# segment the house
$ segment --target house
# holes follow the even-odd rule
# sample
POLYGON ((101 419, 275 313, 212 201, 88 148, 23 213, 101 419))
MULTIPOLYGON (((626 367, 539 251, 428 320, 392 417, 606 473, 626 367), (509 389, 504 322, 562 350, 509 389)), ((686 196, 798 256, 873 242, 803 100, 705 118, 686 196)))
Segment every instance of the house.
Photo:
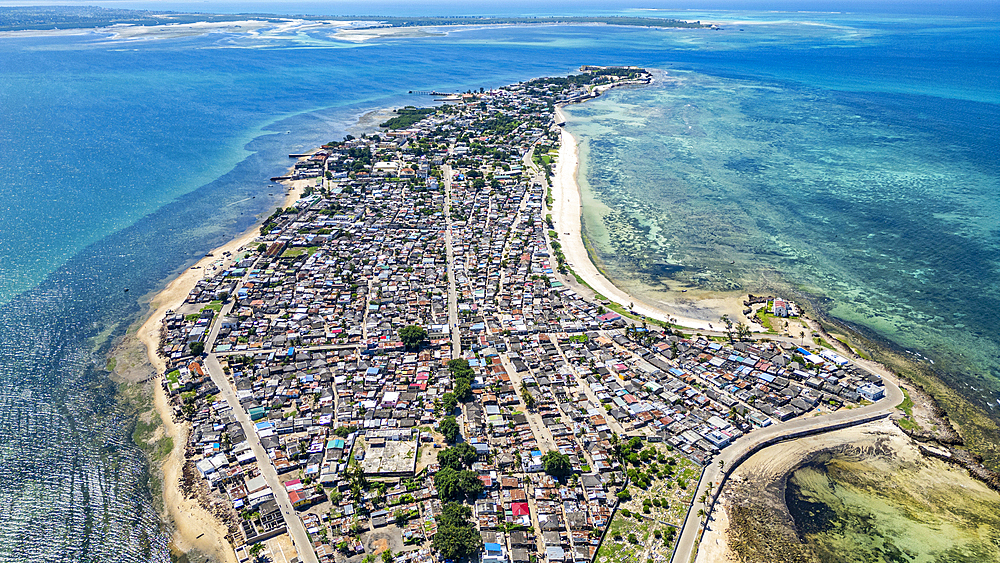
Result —
POLYGON ((857 388, 858 394, 865 399, 875 403, 884 397, 885 390, 883 386, 880 386, 870 382, 862 385, 857 388))
POLYGON ((772 308, 772 312, 774 316, 783 317, 789 317, 789 311, 788 302, 783 299, 779 298, 775 298, 773 302, 772 308))
POLYGON ((484 543, 484 553, 480 559, 482 563, 507 563, 507 559, 504 546, 498 543, 484 543))

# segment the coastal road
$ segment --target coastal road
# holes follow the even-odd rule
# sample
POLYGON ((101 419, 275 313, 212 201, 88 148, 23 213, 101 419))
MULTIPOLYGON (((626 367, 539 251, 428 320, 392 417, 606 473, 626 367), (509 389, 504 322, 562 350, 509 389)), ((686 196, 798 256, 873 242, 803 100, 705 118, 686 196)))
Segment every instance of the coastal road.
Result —
POLYGON ((219 389, 221 394, 231 408, 234 416, 241 426, 257 460, 257 465, 268 486, 272 491, 282 514, 288 532, 293 541, 300 561, 307 563, 318 563, 318 559, 313 549, 303 523, 298 516, 276 471, 266 451, 262 445, 253 423, 241 405, 231 384, 215 354, 209 354, 205 361, 205 364, 210 376, 219 389))
MULTIPOLYGON (((224 372, 218 357, 215 353, 208 353, 204 363, 209 375, 232 410, 234 416, 241 426, 255 456, 259 470, 270 488, 281 511, 288 533, 292 539, 300 561, 307 563, 319 563, 302 521, 297 514, 269 456, 261 443, 253 423, 240 403, 228 376, 224 372)), ((221 326, 221 319, 230 313, 236 302, 232 298, 222 309, 215 319, 206 341, 206 350, 212 350, 221 326)), ((239 282, 241 287, 245 277, 239 282)))
POLYGON ((449 329, 452 336, 452 357, 458 359, 461 355, 461 338, 458 326, 457 294, 454 265, 454 259, 451 210, 452 168, 445 164, 442 168, 445 188, 444 214, 446 219, 446 247, 448 282, 449 286, 448 295, 449 329))
MULTIPOLYGON (((865 423, 889 416, 904 398, 902 391, 892 382, 884 378, 886 396, 876 403, 853 409, 842 409, 834 413, 777 424, 748 433, 721 451, 705 469, 694 496, 695 500, 708 490, 707 483, 713 483, 712 494, 704 510, 710 515, 718 494, 731 472, 752 454, 765 447, 782 441, 865 423), (719 467, 719 460, 725 464, 719 467)), ((701 536, 701 519, 693 505, 688 513, 671 562, 688 563, 692 561, 697 552, 697 543, 701 536)))

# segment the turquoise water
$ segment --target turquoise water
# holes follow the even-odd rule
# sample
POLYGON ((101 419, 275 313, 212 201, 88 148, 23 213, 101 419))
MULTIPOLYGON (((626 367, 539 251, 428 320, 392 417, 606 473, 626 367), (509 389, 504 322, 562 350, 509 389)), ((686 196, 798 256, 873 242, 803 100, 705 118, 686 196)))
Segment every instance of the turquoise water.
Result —
MULTIPOLYGON (((763 254, 776 263, 767 273, 830 297, 834 313, 847 318, 859 302, 894 326, 929 327, 907 312, 938 316, 959 312, 974 349, 995 350, 995 338, 979 314, 997 297, 988 275, 996 262, 995 164, 985 157, 993 151, 997 84, 996 50, 988 44, 996 27, 952 18, 948 34, 936 33, 920 18, 827 15, 823 25, 761 24, 717 32, 576 26, 452 31, 437 37, 345 43, 327 29, 230 30, 189 36, 116 38, 101 33, 0 38, 0 453, 0 561, 167 561, 167 536, 152 508, 142 456, 129 440, 132 422, 114 399, 114 386, 101 369, 109 341, 98 335, 119 336, 144 310, 137 300, 275 207, 281 193, 266 181, 289 166, 287 155, 342 136, 366 110, 427 100, 406 95, 407 90, 460 90, 501 85, 537 76, 569 73, 582 64, 637 64, 668 70, 678 83, 622 93, 575 109, 572 128, 589 142, 592 172, 616 162, 629 178, 589 178, 598 196, 639 223, 659 222, 654 248, 665 272, 708 287, 752 283, 713 264, 714 248, 752 269, 763 254), (585 130, 614 99, 625 105, 629 126, 609 118, 621 135, 585 130), (929 309, 904 291, 917 284, 932 296, 929 309), (683 232, 658 218, 682 207, 683 232), (843 248, 826 234, 836 230, 855 242, 843 248), (870 297, 847 300, 852 285, 870 297), (922 241, 915 251, 892 240, 922 241), (848 259, 868 251, 879 260, 848 259), (701 281, 688 271, 712 271, 701 281), (782 179, 794 171, 801 185, 782 179), (628 159, 625 151, 656 160, 628 159)), ((643 283, 665 277, 636 260, 643 283)), ((715 14, 767 22, 774 14, 715 14)), ((780 19, 815 19, 821 16, 785 14, 780 19)), ((967 373, 956 371, 955 382, 973 381, 967 373)), ((941 329, 940 346, 954 344, 941 329)))
POLYGON ((750 72, 756 61, 739 62, 728 72, 712 72, 707 63, 676 65, 648 88, 614 91, 595 101, 569 108, 569 129, 583 141, 585 194, 595 205, 585 212, 585 227, 610 275, 653 302, 683 300, 681 289, 698 293, 784 291, 808 296, 833 318, 929 360, 948 383, 991 413, 1000 413, 1000 342, 995 311, 1000 310, 1000 155, 997 70, 985 61, 1000 60, 1000 52, 989 37, 1000 29, 978 26, 952 26, 946 34, 911 28, 888 55, 877 28, 838 55, 828 50, 788 50, 782 67, 760 65, 765 72, 750 72), (965 48, 977 54, 965 59, 955 55, 965 48))
POLYGON ((798 528, 798 536, 821 563, 848 563, 858 561, 876 561, 916 563, 983 563, 1000 561, 1000 549, 997 544, 1000 527, 1000 497, 981 483, 971 479, 966 472, 934 459, 919 459, 914 462, 900 462, 884 452, 873 459, 855 454, 825 454, 798 469, 789 476, 785 493, 786 505, 798 528))

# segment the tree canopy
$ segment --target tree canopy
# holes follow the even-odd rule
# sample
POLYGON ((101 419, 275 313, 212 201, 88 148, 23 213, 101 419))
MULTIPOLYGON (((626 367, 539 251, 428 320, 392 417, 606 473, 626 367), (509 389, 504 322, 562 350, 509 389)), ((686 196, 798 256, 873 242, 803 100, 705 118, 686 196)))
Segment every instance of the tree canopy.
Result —
POLYGON ((434 483, 440 497, 447 500, 475 499, 483 490, 483 485, 475 471, 465 470, 457 470, 445 466, 434 475, 434 483))
POLYGON ((449 467, 455 470, 460 470, 471 467, 472 463, 474 463, 477 457, 477 453, 474 447, 467 443, 463 442, 449 448, 444 449, 437 455, 437 459, 442 468, 449 467))
POLYGON ((466 402, 472 399, 471 382, 474 375, 474 371, 470 366, 468 361, 464 359, 452 359, 446 364, 452 376, 453 380, 454 395, 459 401, 466 402))
POLYGON ((569 456, 554 450, 551 450, 542 456, 543 470, 548 474, 558 479, 563 479, 569 476, 573 471, 569 456))
POLYGON ((432 546, 444 559, 461 560, 467 559, 481 552, 483 544, 482 538, 470 521, 471 515, 471 509, 467 506, 457 503, 449 503, 444 506, 441 515, 437 516, 438 529, 432 541, 432 546))
POLYGON ((459 427, 454 416, 447 416, 439 423, 439 429, 449 443, 454 443, 457 439, 459 435, 459 427))
POLYGON ((427 339, 427 331, 419 325, 408 325, 399 330, 399 336, 404 345, 407 349, 414 350, 418 348, 423 341, 427 339))
POLYGON ((447 414, 452 414, 456 407, 457 407, 458 401, 454 393, 448 392, 442 396, 442 404, 446 415, 447 414))

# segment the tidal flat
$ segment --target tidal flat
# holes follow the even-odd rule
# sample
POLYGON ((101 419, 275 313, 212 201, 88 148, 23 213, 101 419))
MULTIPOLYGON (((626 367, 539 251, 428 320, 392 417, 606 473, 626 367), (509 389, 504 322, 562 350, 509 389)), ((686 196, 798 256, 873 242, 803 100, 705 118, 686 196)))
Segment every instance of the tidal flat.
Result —
POLYGON ((828 562, 882 561, 905 562, 1000 561, 1000 495, 969 476, 965 470, 921 453, 918 446, 889 421, 879 422, 787 442, 761 450, 733 472, 732 481, 726 486, 702 544, 705 553, 699 560, 777 561, 828 562))

